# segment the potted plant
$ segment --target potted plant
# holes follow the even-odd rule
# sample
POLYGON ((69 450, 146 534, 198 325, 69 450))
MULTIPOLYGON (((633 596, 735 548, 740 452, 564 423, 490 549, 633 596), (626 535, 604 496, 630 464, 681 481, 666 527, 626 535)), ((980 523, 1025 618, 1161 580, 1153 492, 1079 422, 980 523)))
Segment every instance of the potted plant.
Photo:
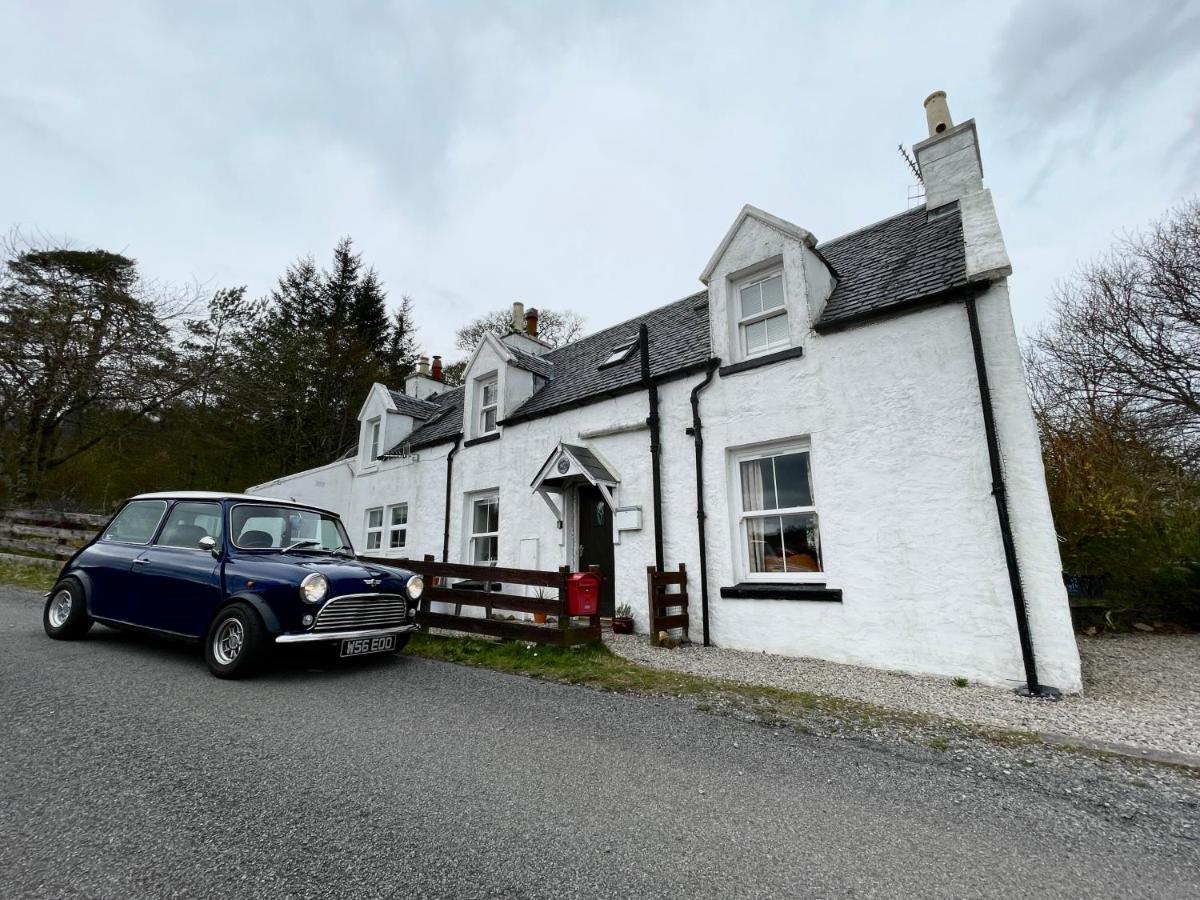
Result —
MULTIPOLYGON (((545 624, 547 621, 547 614, 543 611, 535 611, 533 614, 535 624, 545 624)), ((539 600, 546 600, 550 596, 544 588, 539 586, 535 590, 534 597, 539 600)))
POLYGON ((632 614, 632 607, 628 604, 621 604, 616 608, 614 616, 612 620, 612 626, 614 634, 634 634, 634 620, 632 614))

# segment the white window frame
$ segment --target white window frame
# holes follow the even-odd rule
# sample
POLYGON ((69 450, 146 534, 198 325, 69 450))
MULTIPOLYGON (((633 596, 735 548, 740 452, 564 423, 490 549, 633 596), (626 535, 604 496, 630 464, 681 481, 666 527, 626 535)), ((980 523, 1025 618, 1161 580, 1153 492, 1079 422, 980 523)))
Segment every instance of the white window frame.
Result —
POLYGON ((408 508, 407 501, 395 504, 389 505, 385 511, 384 525, 386 540, 385 550, 389 552, 403 551, 406 547, 407 542, 408 508), (403 521, 399 523, 392 521, 396 511, 403 511, 403 521), (393 544, 393 536, 395 532, 401 532, 401 541, 397 544, 393 544))
POLYGON ((364 546, 368 552, 373 551, 379 551, 383 550, 384 518, 385 508, 381 506, 367 509, 364 514, 364 546), (379 524, 374 527, 371 523, 371 517, 373 513, 379 513, 379 524), (372 537, 376 538, 376 544, 372 546, 372 537))
POLYGON ((476 426, 478 437, 499 432, 499 398, 500 384, 498 374, 494 373, 477 379, 477 388, 476 393, 477 403, 476 426), (494 401, 486 405, 484 401, 488 387, 493 387, 495 391, 494 401), (486 426, 486 415, 488 411, 493 412, 495 418, 491 429, 486 426))
POLYGON ((794 439, 789 441, 731 451, 729 455, 729 495, 731 499, 731 522, 734 535, 733 546, 738 547, 738 557, 734 564, 739 581, 750 582, 826 583, 828 576, 820 526, 820 518, 816 504, 818 496, 810 441, 806 439, 794 439), (748 519, 810 513, 816 518, 817 532, 817 559, 822 571, 812 572, 751 572, 748 519), (797 453, 807 454, 810 492, 813 505, 764 510, 745 511, 742 493, 741 463, 797 453))
POLYGON ((741 359, 750 359, 790 347, 792 343, 790 314, 786 282, 782 266, 776 266, 734 282, 731 300, 735 323, 735 335, 741 359), (770 280, 775 277, 779 277, 783 296, 783 305, 742 317, 741 310, 741 296, 744 289, 770 280), (783 316, 787 327, 785 340, 767 344, 761 348, 751 351, 748 347, 746 336, 746 327, 755 323, 783 316))
POLYGON ((373 466, 377 464, 380 448, 382 433, 382 419, 378 417, 367 421, 367 427, 366 440, 367 454, 364 464, 368 466, 373 466))
POLYGON ((497 490, 469 495, 467 506, 467 531, 468 535, 467 550, 469 564, 474 565, 486 564, 491 565, 498 565, 499 555, 499 494, 497 490), (475 509, 481 503, 494 503, 497 508, 497 529, 492 531, 475 532, 475 509), (475 549, 477 539, 496 538, 496 559, 488 563, 478 563, 475 549))

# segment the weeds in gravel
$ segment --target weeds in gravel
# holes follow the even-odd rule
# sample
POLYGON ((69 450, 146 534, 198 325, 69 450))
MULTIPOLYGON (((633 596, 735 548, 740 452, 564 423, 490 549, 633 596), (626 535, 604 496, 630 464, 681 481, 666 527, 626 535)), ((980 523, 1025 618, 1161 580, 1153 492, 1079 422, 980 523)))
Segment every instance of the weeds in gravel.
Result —
POLYGON ((23 588, 44 591, 49 591, 53 585, 57 574, 57 569, 22 562, 15 560, 7 560, 0 557, 0 583, 8 584, 23 588))
POLYGON ((953 686, 960 688, 964 688, 968 686, 968 680, 964 677, 955 677, 952 682, 953 686))

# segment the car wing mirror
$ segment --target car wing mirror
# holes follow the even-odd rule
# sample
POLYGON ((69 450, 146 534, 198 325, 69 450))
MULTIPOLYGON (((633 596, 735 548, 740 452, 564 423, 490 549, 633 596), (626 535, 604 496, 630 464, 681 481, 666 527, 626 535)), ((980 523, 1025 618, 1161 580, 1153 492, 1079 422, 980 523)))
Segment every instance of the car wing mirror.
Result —
POLYGON ((215 538, 206 534, 205 536, 199 539, 198 544, 199 548, 206 550, 215 555, 217 554, 217 543, 215 538))

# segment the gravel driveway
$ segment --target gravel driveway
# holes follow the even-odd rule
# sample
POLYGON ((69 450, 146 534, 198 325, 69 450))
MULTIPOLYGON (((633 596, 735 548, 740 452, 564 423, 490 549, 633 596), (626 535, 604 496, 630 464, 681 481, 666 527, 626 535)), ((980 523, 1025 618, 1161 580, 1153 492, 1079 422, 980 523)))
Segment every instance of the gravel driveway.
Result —
POLYGON ((616 653, 642 664, 686 673, 830 695, 896 709, 941 715, 967 722, 1066 737, 1090 743, 1200 756, 1200 635, 1110 635, 1079 639, 1086 693, 1056 702, 1023 699, 1008 690, 976 685, 957 687, 948 679, 928 678, 822 661, 690 645, 668 650, 652 647, 644 636, 605 635, 606 642, 616 653))
POLYGON ((0 896, 30 898, 342 898, 875 897, 1196 897, 1200 795, 1196 779, 1177 771, 1033 747, 938 750, 911 744, 901 747, 769 727, 700 711, 685 700, 609 693, 406 657, 319 669, 281 663, 253 682, 223 682, 210 677, 196 651, 96 628, 84 641, 54 643, 43 636, 33 595, 0 588, 0 773, 0 896))

